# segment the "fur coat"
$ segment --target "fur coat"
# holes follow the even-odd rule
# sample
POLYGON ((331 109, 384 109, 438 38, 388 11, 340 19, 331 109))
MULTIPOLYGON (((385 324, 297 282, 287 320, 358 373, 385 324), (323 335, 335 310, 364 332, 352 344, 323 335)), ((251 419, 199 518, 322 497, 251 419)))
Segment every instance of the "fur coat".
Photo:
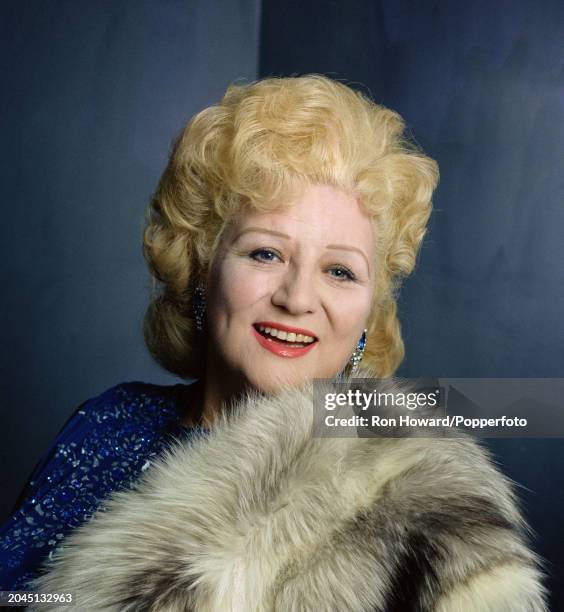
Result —
MULTIPOLYGON (((312 386, 268 396, 249 395, 219 421, 210 434, 174 446, 144 474, 133 489, 117 493, 88 522, 71 533, 35 586, 38 592, 74 594, 71 609, 121 611, 230 611, 253 612, 282 611, 331 611, 535 612, 546 610, 538 560, 526 545, 526 528, 507 479, 496 470, 485 451, 473 439, 463 436, 437 439, 415 433, 408 438, 360 437, 319 438, 318 423, 312 416, 312 386)), ((31 610, 57 609, 56 605, 41 604, 31 610)))

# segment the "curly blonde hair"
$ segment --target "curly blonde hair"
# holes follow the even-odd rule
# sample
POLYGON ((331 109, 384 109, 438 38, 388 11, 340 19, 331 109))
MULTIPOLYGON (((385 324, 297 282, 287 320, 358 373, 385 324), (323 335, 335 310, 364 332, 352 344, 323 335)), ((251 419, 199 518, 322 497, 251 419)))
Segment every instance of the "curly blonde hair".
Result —
POLYGON ((382 377, 394 374, 405 354, 397 315, 396 296, 400 281, 412 272, 431 210, 431 197, 438 181, 438 165, 404 137, 404 120, 395 112, 381 106, 343 84, 316 74, 292 78, 269 78, 247 85, 230 85, 220 103, 196 114, 180 134, 147 212, 147 223, 144 235, 144 254, 154 277, 161 283, 161 291, 154 297, 146 313, 144 327, 146 343, 155 360, 167 370, 185 378, 203 376, 205 337, 196 331, 191 304, 195 286, 205 275, 226 223, 244 207, 265 212, 281 207, 281 200, 290 201, 295 189, 304 184, 329 184, 355 195, 374 221, 376 232, 377 274, 372 311, 367 326, 367 345, 362 362, 382 377))

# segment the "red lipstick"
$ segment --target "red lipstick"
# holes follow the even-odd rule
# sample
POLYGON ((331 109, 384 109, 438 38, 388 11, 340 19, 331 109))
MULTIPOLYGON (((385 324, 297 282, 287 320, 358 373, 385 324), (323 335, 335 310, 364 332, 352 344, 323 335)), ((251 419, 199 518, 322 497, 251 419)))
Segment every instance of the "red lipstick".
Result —
MULTIPOLYGON (((277 340, 273 337, 266 337, 259 333, 255 327, 251 326, 252 331, 255 337, 261 346, 272 353, 280 357, 295 358, 303 356, 309 352, 317 343, 316 341, 304 346, 294 346, 277 340)), ((283 329, 280 326, 261 322, 260 325, 267 327, 274 327, 279 329, 283 329)), ((304 333, 313 337, 315 336, 306 330, 295 332, 296 333, 304 333)), ((291 332, 295 329, 286 327, 282 330, 291 332)))
POLYGON ((292 327, 278 323, 270 321, 261 321, 254 324, 259 325, 263 327, 268 327, 277 329, 288 332, 288 333, 293 332, 299 334, 310 336, 317 339, 317 337, 312 331, 305 329, 292 327))

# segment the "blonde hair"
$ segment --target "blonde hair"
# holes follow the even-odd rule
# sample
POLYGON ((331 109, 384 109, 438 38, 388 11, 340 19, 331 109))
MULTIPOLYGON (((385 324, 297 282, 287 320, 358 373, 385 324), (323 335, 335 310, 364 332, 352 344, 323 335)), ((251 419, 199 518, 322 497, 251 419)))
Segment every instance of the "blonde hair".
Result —
POLYGON ((175 142, 169 162, 148 209, 143 251, 152 273, 162 284, 162 292, 153 299, 145 316, 144 337, 152 355, 164 368, 182 377, 202 377, 205 351, 203 335, 196 332, 191 303, 195 284, 204 277, 227 221, 244 207, 263 212, 279 208, 283 197, 287 201, 298 186, 309 183, 329 184, 354 194, 374 220, 377 243, 377 275, 372 312, 367 325, 367 343, 363 363, 382 377, 393 374, 405 356, 397 314, 396 295, 401 280, 412 272, 431 210, 431 197, 438 180, 438 165, 404 137, 405 123, 397 113, 379 105, 345 85, 318 75, 292 78, 269 78, 247 85, 230 85, 220 103, 205 109, 193 117, 175 142))

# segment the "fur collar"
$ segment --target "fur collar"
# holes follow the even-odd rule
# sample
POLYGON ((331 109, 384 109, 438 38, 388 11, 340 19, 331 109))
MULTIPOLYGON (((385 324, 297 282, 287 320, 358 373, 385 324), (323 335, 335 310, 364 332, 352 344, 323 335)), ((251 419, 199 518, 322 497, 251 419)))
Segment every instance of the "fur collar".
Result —
MULTIPOLYGON (((484 450, 469 438, 318 438, 312 416, 310 386, 269 397, 249 396, 207 436, 176 445, 144 474, 134 490, 117 493, 90 521, 72 533, 36 585, 39 592, 71 592, 79 610, 256 611, 382 611, 409 610, 518 612, 545 610, 536 559, 523 540, 524 527, 507 480, 493 466, 484 450)), ((42 603, 36 610, 56 609, 42 603)))

